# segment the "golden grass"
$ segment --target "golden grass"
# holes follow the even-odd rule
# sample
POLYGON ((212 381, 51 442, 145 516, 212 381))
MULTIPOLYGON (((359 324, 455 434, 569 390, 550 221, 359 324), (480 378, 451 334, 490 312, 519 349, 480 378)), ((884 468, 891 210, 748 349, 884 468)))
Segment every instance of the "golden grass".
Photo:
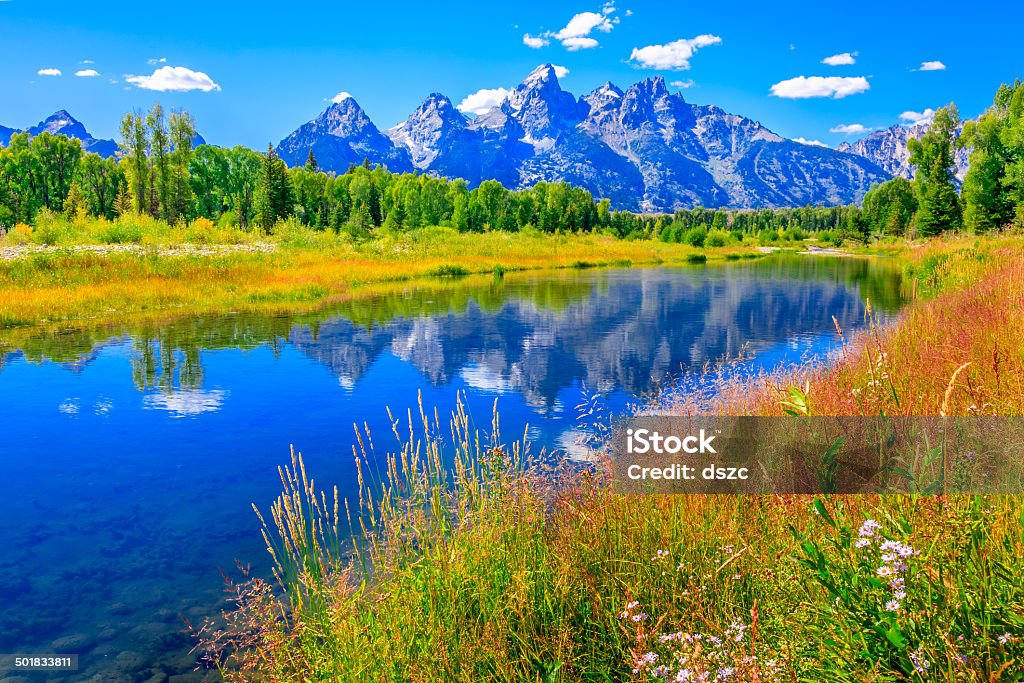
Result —
POLYGON ((551 235, 504 233, 461 234, 447 229, 430 229, 415 233, 387 237, 365 244, 353 244, 331 235, 328 243, 301 247, 285 241, 273 253, 254 253, 247 250, 206 256, 173 255, 152 249, 138 253, 99 254, 62 250, 0 262, 0 327, 92 319, 112 320, 156 313, 173 316, 223 311, 268 312, 314 310, 365 291, 367 286, 437 276, 538 269, 662 263, 683 263, 745 252, 742 248, 724 248, 706 253, 690 247, 651 241, 625 241, 599 235, 551 235))

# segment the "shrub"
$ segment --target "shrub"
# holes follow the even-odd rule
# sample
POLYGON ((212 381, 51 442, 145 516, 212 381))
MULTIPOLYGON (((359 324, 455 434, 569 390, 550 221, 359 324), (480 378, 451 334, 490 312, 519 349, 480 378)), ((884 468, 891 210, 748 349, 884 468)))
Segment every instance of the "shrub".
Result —
POLYGON ((684 234, 683 241, 690 246, 697 248, 703 248, 708 234, 704 228, 693 228, 684 234))

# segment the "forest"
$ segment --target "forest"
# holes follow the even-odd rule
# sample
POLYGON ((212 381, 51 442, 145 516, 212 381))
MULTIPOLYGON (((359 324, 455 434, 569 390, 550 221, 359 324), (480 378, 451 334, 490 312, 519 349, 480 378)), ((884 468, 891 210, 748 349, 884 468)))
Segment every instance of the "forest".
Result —
POLYGON ((33 223, 41 212, 73 218, 87 216, 113 220, 127 214, 146 215, 174 224, 203 218, 219 225, 272 232, 281 221, 292 219, 312 228, 350 234, 356 240, 372 237, 378 230, 410 231, 429 226, 448 226, 461 232, 518 231, 528 227, 546 233, 603 233, 626 239, 657 239, 699 247, 728 245, 753 236, 762 243, 799 240, 812 233, 823 243, 862 242, 884 237, 926 237, 952 231, 982 232, 1024 222, 1024 84, 1002 85, 990 109, 978 119, 962 123, 955 104, 939 109, 927 134, 907 144, 916 173, 913 181, 898 177, 870 188, 861 206, 813 207, 737 210, 696 207, 668 214, 641 214, 613 210, 609 201, 566 183, 539 182, 530 189, 510 190, 490 179, 471 189, 465 181, 412 173, 394 174, 384 166, 354 165, 342 174, 321 172, 312 149, 304 166, 289 169, 270 146, 263 155, 243 147, 223 148, 205 144, 192 148, 196 123, 186 111, 167 113, 158 103, 147 113, 128 113, 121 122, 119 156, 107 159, 83 151, 78 141, 64 136, 15 134, 7 147, 0 149, 0 230, 33 223), (956 146, 971 148, 970 169, 959 189, 953 170, 956 146))

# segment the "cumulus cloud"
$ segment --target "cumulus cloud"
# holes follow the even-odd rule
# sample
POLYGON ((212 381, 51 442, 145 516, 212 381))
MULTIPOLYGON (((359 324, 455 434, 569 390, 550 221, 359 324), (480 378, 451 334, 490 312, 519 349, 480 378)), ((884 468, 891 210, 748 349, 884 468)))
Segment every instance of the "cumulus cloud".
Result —
POLYGON ((49 76, 56 77, 62 75, 62 70, 55 68, 44 68, 37 71, 37 75, 44 76, 49 76))
POLYGON ((222 390, 180 390, 175 392, 149 394, 143 398, 143 408, 149 410, 161 410, 170 413, 171 417, 178 418, 194 417, 204 413, 219 411, 230 392, 222 390))
POLYGON ((596 39, 588 37, 573 37, 562 40, 562 45, 570 51, 577 51, 583 49, 591 49, 598 46, 599 43, 596 39))
POLYGON ((813 140, 809 140, 802 137, 793 138, 793 141, 804 145, 829 148, 827 144, 815 139, 813 140))
POLYGON ((691 78, 686 80, 678 80, 672 81, 668 84, 671 86, 682 89, 687 89, 693 86, 695 83, 691 78))
POLYGON ((840 124, 830 129, 830 133, 838 133, 848 135, 861 135, 873 130, 873 129, 858 123, 853 124, 840 124))
POLYGON ((561 79, 568 75, 570 71, 567 67, 559 65, 552 65, 554 71, 557 78, 561 79))
POLYGON ((698 49, 721 43, 722 39, 718 35, 704 34, 691 39, 683 39, 662 45, 652 45, 640 48, 634 48, 629 59, 641 67, 659 70, 688 70, 690 66, 690 60, 698 49))
POLYGON ((504 88, 497 88, 493 89, 482 89, 467 96, 456 108, 463 113, 468 113, 480 115, 498 106, 507 98, 511 91, 504 88))
POLYGON ((166 66, 157 69, 150 75, 125 75, 125 81, 134 85, 139 88, 161 92, 183 92, 199 90, 203 92, 218 91, 222 88, 209 77, 206 73, 192 70, 184 67, 166 66))
POLYGON ((548 45, 549 41, 545 38, 541 36, 533 36, 528 33, 523 35, 523 44, 534 49, 539 49, 548 45))
POLYGON ((936 60, 934 61, 928 61, 922 62, 918 70, 923 71, 941 71, 947 68, 945 64, 940 61, 936 60))
POLYGON ((99 72, 94 69, 85 69, 74 72, 76 77, 97 77, 101 75, 99 72))
POLYGON ((923 112, 905 111, 899 115, 899 118, 906 123, 911 125, 921 123, 930 123, 934 117, 935 111, 931 108, 926 108, 923 112))
POLYGON ((351 94, 345 91, 341 91, 334 96, 330 101, 336 104, 343 102, 348 99, 352 98, 351 94))
POLYGON ((573 16, 564 28, 554 34, 554 37, 560 40, 586 36, 595 30, 606 32, 611 31, 614 26, 607 13, 583 12, 573 16))
POLYGON ((856 63, 857 52, 847 52, 838 54, 837 54, 824 58, 821 63, 831 66, 837 66, 852 65, 856 63))
POLYGON ((799 99, 821 97, 839 99, 864 92, 870 89, 870 85, 865 77, 840 77, 801 76, 782 81, 771 86, 771 94, 777 97, 791 99, 799 99))
POLYGON ((524 45, 535 49, 543 47, 549 44, 551 40, 558 40, 568 51, 574 51, 593 48, 599 45, 598 40, 591 35, 595 32, 609 33, 619 21, 618 17, 613 16, 616 10, 613 2, 606 2, 599 11, 589 11, 579 13, 573 16, 563 28, 557 31, 548 31, 538 35, 525 34, 523 38, 524 45))
POLYGON ((147 64, 152 65, 156 65, 168 62, 166 57, 161 58, 152 58, 147 60, 147 64))

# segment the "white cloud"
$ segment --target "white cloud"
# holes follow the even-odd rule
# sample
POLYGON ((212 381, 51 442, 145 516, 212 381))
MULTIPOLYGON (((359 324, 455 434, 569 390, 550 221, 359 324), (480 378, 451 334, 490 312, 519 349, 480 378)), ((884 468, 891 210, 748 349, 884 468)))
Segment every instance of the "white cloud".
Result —
POLYGON ((92 60, 87 59, 81 61, 80 64, 85 65, 91 65, 96 63, 92 60))
POLYGON ((920 71, 941 71, 947 68, 943 62, 937 60, 935 61, 927 61, 923 62, 919 68, 920 71))
POLYGON ((693 86, 695 83, 692 79, 684 80, 678 80, 672 81, 668 84, 671 86, 682 89, 687 89, 693 86))
POLYGON ((99 72, 94 69, 85 69, 74 72, 76 77, 97 77, 101 75, 99 72))
POLYGON ((552 35, 557 39, 564 41, 568 39, 586 37, 593 31, 610 32, 614 27, 613 20, 608 17, 609 12, 614 12, 614 6, 607 12, 583 12, 575 15, 564 28, 552 35))
POLYGON ((575 37, 562 40, 562 45, 570 51, 577 51, 583 49, 590 49, 598 46, 599 44, 597 40, 589 37, 575 37))
POLYGON ((827 144, 815 139, 813 140, 809 140, 802 137, 792 138, 793 141, 804 145, 829 148, 827 144))
POLYGON ((152 58, 147 60, 147 64, 156 66, 155 65, 168 62, 166 57, 161 58, 152 58))
POLYGON ((504 88, 498 88, 494 89, 482 89, 467 96, 456 108, 463 113, 469 113, 480 115, 500 105, 509 95, 510 91, 504 88))
POLYGON ((690 60, 698 49, 721 43, 722 39, 718 35, 704 34, 691 39, 682 39, 663 45, 652 45, 641 48, 634 48, 630 56, 630 60, 645 68, 660 70, 688 70, 690 66, 690 60))
POLYGON ((147 395, 143 399, 143 409, 167 411, 174 418, 192 417, 209 412, 215 412, 221 409, 222 405, 231 392, 217 389, 207 391, 195 389, 197 390, 180 390, 167 393, 156 393, 147 395))
POLYGON ((345 91, 341 91, 334 96, 331 100, 331 102, 337 104, 352 98, 351 94, 345 91))
POLYGON ((37 71, 37 75, 44 76, 61 76, 62 74, 61 70, 54 68, 45 68, 37 71))
POLYGON ((906 111, 900 114, 899 118, 903 121, 911 125, 921 123, 930 123, 934 116, 935 112, 933 108, 927 108, 922 112, 906 111))
POLYGON ((830 133, 838 133, 848 135, 861 135, 871 131, 873 129, 858 123, 854 124, 840 124, 830 129, 830 133))
POLYGON ((567 67, 559 65, 552 65, 557 79, 561 79, 567 76, 571 72, 567 67))
POLYGON ((553 32, 549 31, 539 35, 524 34, 523 45, 536 49, 548 45, 552 39, 560 42, 562 46, 571 51, 594 48, 599 45, 598 40, 591 35, 594 31, 606 33, 612 31, 619 22, 618 17, 611 16, 617 11, 613 0, 604 4, 599 12, 591 11, 579 13, 573 16, 561 30, 553 32))
POLYGON ((543 37, 539 36, 533 36, 528 33, 523 35, 523 44, 534 49, 539 49, 548 45, 549 41, 543 37))
POLYGON ((820 97, 830 97, 836 99, 840 99, 850 95, 862 93, 870 89, 870 85, 865 77, 840 77, 800 76, 795 78, 782 81, 771 86, 771 94, 777 97, 791 99, 798 99, 820 97))
POLYGON ((135 85, 139 88, 161 92, 184 92, 198 90, 203 92, 218 91, 222 88, 205 73, 191 70, 185 67, 165 66, 155 70, 152 75, 125 75, 125 81, 135 85))
POLYGON ((830 56, 823 59, 821 63, 831 66, 837 66, 852 65, 856 63, 857 52, 847 52, 830 56))

